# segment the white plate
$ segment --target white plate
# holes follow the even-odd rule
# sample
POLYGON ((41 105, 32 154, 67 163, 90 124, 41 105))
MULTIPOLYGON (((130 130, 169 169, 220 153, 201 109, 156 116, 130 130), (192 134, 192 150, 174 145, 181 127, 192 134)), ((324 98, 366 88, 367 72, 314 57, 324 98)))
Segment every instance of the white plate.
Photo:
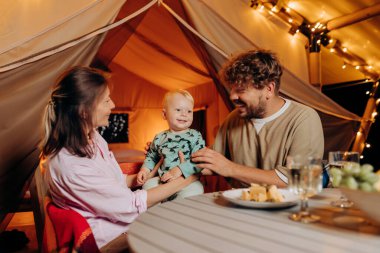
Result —
POLYGON ((245 188, 247 189, 238 189, 230 190, 223 192, 222 196, 227 200, 237 205, 241 206, 254 208, 261 209, 283 208, 293 206, 297 204, 299 200, 298 196, 285 189, 278 189, 278 190, 284 197, 285 201, 283 202, 258 202, 243 200, 241 198, 242 192, 243 190, 247 190, 250 188, 245 188))

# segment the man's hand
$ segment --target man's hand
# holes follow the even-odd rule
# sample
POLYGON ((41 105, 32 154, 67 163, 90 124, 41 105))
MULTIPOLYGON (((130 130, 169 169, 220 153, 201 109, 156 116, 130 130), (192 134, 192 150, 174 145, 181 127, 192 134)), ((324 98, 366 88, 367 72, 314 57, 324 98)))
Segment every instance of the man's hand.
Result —
POLYGON ((171 169, 161 177, 161 181, 164 182, 169 182, 180 177, 182 174, 182 172, 179 167, 176 167, 171 169))
POLYGON ((140 186, 144 184, 147 180, 149 176, 150 172, 150 170, 146 168, 141 168, 137 175, 137 186, 140 186))
POLYGON ((221 154, 211 149, 207 148, 204 148, 192 154, 192 161, 197 163, 197 167, 203 169, 202 174, 206 175, 208 174, 203 174, 210 172, 206 170, 209 170, 218 174, 225 177, 229 177, 231 172, 232 168, 235 164, 231 161, 226 158, 221 154))

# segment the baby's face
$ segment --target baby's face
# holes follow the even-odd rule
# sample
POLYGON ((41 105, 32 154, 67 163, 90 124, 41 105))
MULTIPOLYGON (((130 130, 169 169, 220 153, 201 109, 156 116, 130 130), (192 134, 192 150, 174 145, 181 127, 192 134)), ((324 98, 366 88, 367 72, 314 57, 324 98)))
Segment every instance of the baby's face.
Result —
POLYGON ((175 94, 171 97, 170 97, 164 110, 164 114, 165 118, 168 122, 170 130, 175 132, 179 132, 187 130, 191 126, 193 119, 193 103, 189 99, 184 96, 180 94, 175 94))

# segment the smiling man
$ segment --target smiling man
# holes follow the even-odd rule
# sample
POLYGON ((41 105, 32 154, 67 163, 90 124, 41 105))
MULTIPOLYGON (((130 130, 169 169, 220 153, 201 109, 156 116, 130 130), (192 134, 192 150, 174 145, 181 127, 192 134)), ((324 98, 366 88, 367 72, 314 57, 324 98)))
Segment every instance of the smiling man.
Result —
POLYGON ((259 183, 274 184, 280 186, 286 186, 287 178, 285 166, 287 156, 300 155, 306 157, 311 156, 323 158, 324 141, 321 121, 316 111, 306 106, 279 96, 280 81, 282 73, 282 69, 277 58, 272 52, 263 50, 256 50, 244 53, 230 60, 221 71, 221 80, 230 91, 230 98, 236 107, 229 115, 218 131, 213 149, 204 148, 193 154, 192 159, 199 168, 208 169, 223 176, 232 178, 231 183, 233 187, 242 187, 252 183, 259 183))

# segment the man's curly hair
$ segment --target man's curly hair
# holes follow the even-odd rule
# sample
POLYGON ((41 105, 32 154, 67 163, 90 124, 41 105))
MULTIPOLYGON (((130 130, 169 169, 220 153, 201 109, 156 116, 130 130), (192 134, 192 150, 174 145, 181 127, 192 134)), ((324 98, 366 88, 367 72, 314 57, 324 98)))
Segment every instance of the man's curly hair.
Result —
POLYGON ((282 73, 282 68, 275 54, 266 50, 252 50, 241 54, 230 60, 221 70, 220 75, 222 81, 229 89, 236 85, 240 87, 248 87, 249 84, 258 89, 262 89, 271 82, 275 82, 275 91, 277 95, 280 87, 280 80, 282 73))

